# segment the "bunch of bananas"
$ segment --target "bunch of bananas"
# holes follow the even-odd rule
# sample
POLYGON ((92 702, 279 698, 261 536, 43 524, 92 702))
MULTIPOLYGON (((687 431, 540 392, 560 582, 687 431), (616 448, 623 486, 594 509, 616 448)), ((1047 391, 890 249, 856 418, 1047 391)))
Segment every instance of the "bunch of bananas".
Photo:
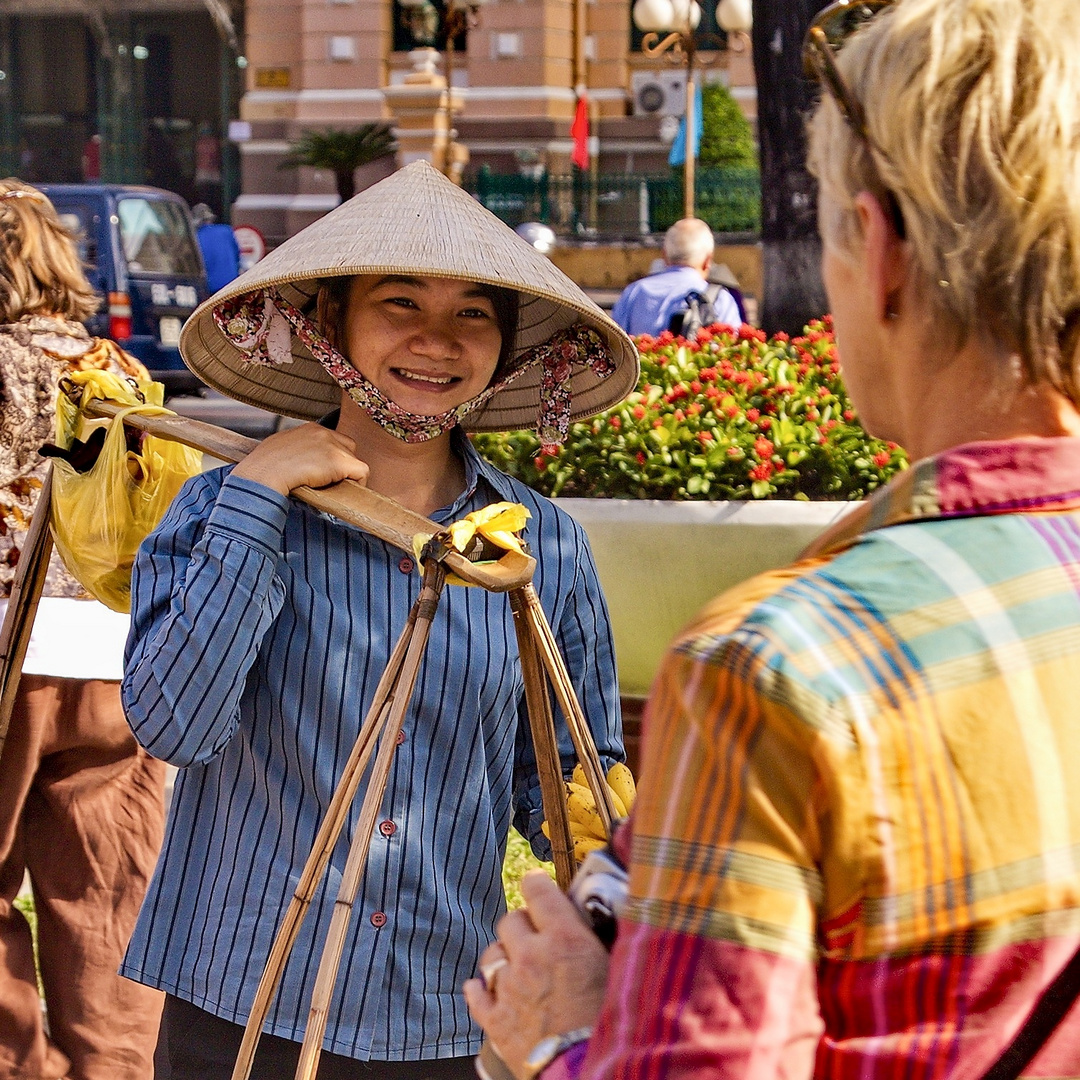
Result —
MULTIPOLYGON (((568 811, 576 861, 581 862, 590 851, 603 847, 608 839, 592 793, 588 786, 582 766, 578 763, 574 770, 571 781, 566 786, 568 811)), ((615 763, 609 770, 606 777, 609 797, 617 818, 626 817, 632 808, 636 795, 635 783, 631 772, 625 764, 615 763)), ((543 833, 551 839, 547 821, 542 824, 543 833)))

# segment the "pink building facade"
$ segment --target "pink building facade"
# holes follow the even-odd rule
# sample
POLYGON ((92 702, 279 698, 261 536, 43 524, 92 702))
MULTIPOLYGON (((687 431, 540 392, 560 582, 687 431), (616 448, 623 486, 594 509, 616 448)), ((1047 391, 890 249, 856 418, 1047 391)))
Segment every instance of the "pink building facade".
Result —
MULTIPOLYGON (((483 165, 498 173, 569 171, 577 87, 584 85, 589 103, 592 167, 602 173, 658 173, 666 171, 670 139, 684 100, 685 66, 643 56, 630 16, 631 0, 488 0, 479 10, 479 23, 458 41, 450 76, 462 103, 453 120, 458 142, 468 148, 467 176, 483 165)), ((307 128, 347 127, 374 120, 395 121, 384 89, 402 85, 415 64, 411 52, 422 44, 445 0, 418 14, 394 0, 246 0, 246 86, 240 107, 241 194, 233 209, 233 222, 257 225, 272 243, 294 233, 338 202, 331 174, 310 169, 279 170, 290 141, 307 128)), ((726 81, 751 121, 757 114, 749 51, 704 49, 699 77, 726 81)), ((394 166, 378 162, 359 171, 358 183, 373 182, 394 166)), ((438 39, 441 73, 445 73, 445 41, 438 39)), ((700 30, 711 30, 712 11, 707 11, 700 30)))

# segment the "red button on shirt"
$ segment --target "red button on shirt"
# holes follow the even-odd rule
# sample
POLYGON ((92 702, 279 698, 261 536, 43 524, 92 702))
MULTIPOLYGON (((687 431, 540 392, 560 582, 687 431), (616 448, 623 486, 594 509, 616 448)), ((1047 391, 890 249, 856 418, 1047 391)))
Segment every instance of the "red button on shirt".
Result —
POLYGON ((386 924, 387 920, 386 914, 380 911, 376 911, 370 917, 371 924, 377 928, 381 927, 386 924))
POLYGON ((399 730, 396 737, 396 744, 400 745, 405 742, 406 737, 403 730, 399 730))
POLYGON ((401 572, 406 574, 411 573, 414 568, 414 564, 413 560, 406 556, 401 558, 398 565, 401 572))
POLYGON ((379 830, 382 835, 386 837, 392 836, 396 831, 396 824, 391 820, 388 819, 383 821, 379 825, 379 830))

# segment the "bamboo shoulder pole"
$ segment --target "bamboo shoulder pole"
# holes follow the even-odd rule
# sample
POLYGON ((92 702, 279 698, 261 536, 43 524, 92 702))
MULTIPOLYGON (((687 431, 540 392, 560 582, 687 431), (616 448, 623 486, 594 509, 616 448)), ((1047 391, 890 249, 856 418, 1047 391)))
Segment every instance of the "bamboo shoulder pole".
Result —
MULTIPOLYGON (((604 824, 610 830, 613 813, 595 747, 547 621, 531 583, 536 564, 531 557, 503 551, 496 562, 479 566, 471 560, 490 554, 475 547, 467 556, 443 549, 426 563, 425 585, 385 671, 272 948, 248 1020, 231 1080, 248 1080, 261 1030, 300 927, 381 733, 399 727, 411 695, 447 568, 469 583, 509 596, 519 646, 527 704, 558 881, 566 889, 574 873, 573 845, 546 675, 551 681, 604 824), (433 597, 429 582, 433 574, 438 579, 433 597)), ((322 957, 295 1080, 312 1080, 317 1069, 330 1001, 351 911, 367 859, 374 823, 385 789, 395 740, 386 737, 374 765, 322 957)), ((304 502, 359 527, 412 554, 415 535, 433 537, 444 532, 437 524, 354 482, 346 481, 323 489, 299 488, 292 494, 304 502)), ((177 416, 147 416, 131 413, 124 422, 137 429, 183 443, 228 462, 238 462, 255 448, 257 441, 211 425, 177 416)), ((0 635, 0 679, 11 670, 13 632, 6 621, 0 635)), ((125 407, 113 402, 95 400, 83 406, 86 416, 113 418, 125 407)))
MULTIPOLYGON (((411 554, 415 535, 432 536, 442 531, 443 527, 350 479, 319 489, 302 486, 291 493, 294 497, 318 510, 331 514, 374 535, 411 554)), ((257 441, 209 424, 178 416, 154 416, 131 413, 123 419, 127 425, 147 433, 180 442, 228 462, 239 462, 258 445, 257 441)), ((500 549, 484 550, 481 542, 465 555, 452 550, 442 558, 446 568, 466 581, 494 592, 505 592, 531 581, 535 568, 535 560, 528 556, 500 549), (478 563, 472 559, 491 557, 498 561, 478 563)), ((83 411, 89 417, 114 417, 126 407, 111 401, 96 399, 85 404, 83 411)))
POLYGON ((19 559, 0 635, 0 755, 6 739, 24 661, 40 598, 43 591, 52 549, 52 536, 50 527, 53 469, 50 462, 19 559))

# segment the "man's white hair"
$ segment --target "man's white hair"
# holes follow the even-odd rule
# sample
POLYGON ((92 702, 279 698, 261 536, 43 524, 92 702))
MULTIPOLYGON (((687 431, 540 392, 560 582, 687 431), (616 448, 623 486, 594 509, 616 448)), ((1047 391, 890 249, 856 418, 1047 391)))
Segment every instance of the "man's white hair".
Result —
POLYGON ((700 268, 706 259, 712 256, 715 246, 714 236, 710 227, 706 222, 696 218, 685 218, 678 221, 668 229, 665 235, 663 248, 665 261, 670 265, 682 265, 700 268))

